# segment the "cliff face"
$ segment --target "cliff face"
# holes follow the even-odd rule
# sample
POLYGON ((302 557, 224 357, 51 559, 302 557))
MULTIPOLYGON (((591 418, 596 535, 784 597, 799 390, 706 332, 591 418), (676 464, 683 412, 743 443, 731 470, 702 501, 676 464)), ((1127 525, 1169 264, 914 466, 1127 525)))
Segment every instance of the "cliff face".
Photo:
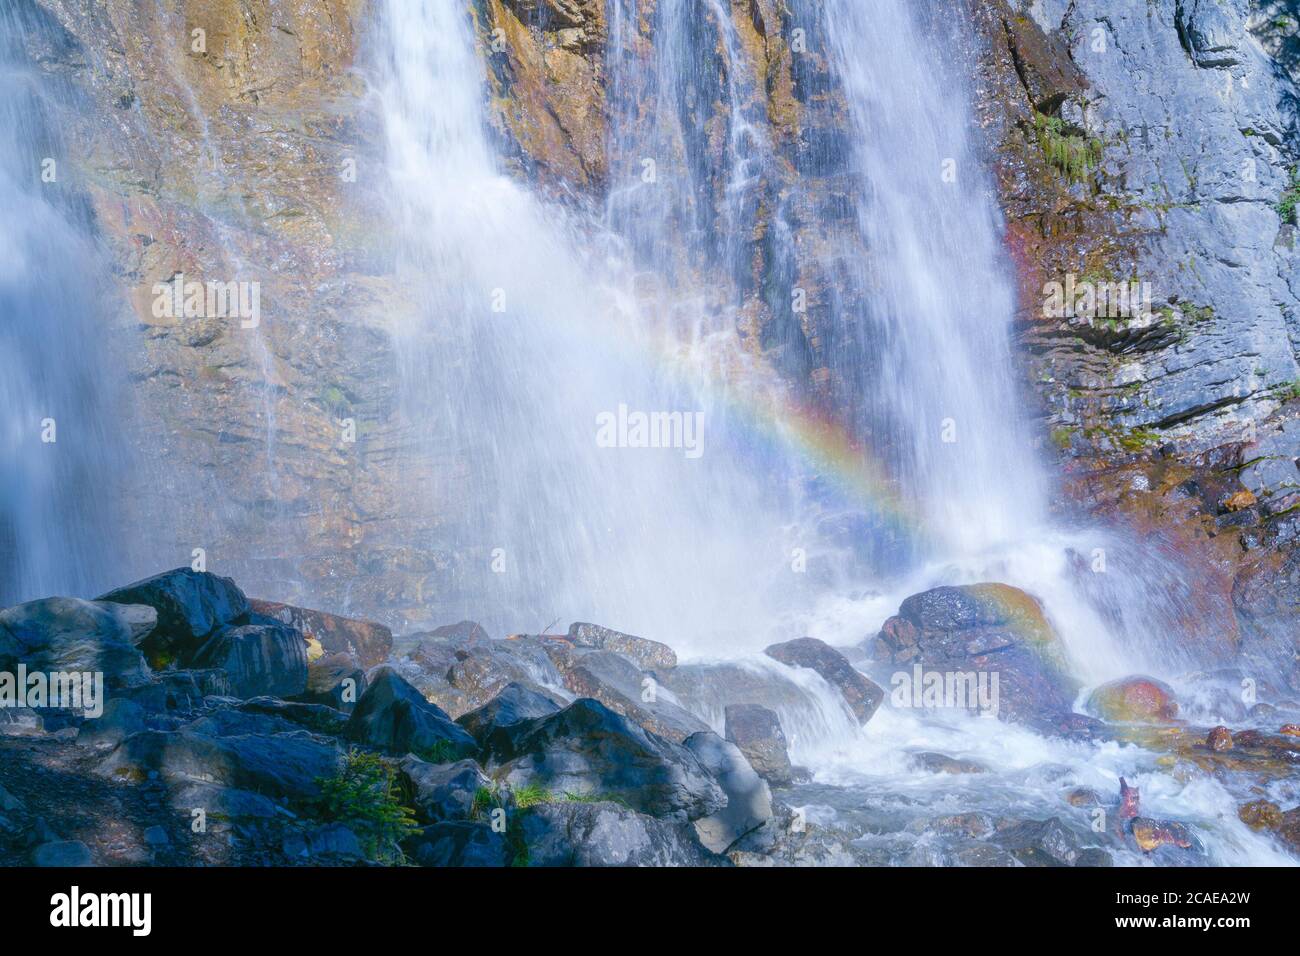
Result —
MULTIPOLYGON (((78 187, 86 190, 126 290, 121 331, 139 338, 130 370, 139 407, 136 443, 169 477, 141 491, 166 536, 150 559, 186 561, 194 547, 266 596, 362 612, 399 625, 422 620, 457 578, 447 520, 457 507, 457 460, 412 460, 407 429, 393 397, 387 314, 403 306, 378 218, 382 137, 356 65, 372 11, 364 0, 166 0, 157 4, 37 2, 56 42, 33 44, 32 59, 73 86, 86 106, 66 116, 78 187), (155 316, 153 287, 174 277, 261 282, 260 325, 155 316), (421 488, 418 502, 394 488, 421 488)), ((954 13, 978 60, 979 115, 1007 220, 1007 244, 1021 280, 1019 325, 1026 397, 1041 410, 1044 453, 1061 457, 1072 506, 1128 520, 1179 553, 1203 582, 1203 627, 1283 664, 1294 658, 1285 623, 1297 608, 1300 305, 1294 219, 1296 4, 1247 0, 975 0, 954 13), (1148 285, 1150 315, 1046 315, 1046 284, 1148 285)), ((856 185, 846 170, 846 109, 832 73, 820 4, 728 0, 706 5, 693 32, 663 49, 656 5, 583 0, 475 0, 470 5, 488 74, 490 116, 509 168, 559 201, 606 211, 636 241, 637 208, 621 208, 613 184, 636 173, 643 158, 611 148, 613 141, 642 145, 667 171, 710 170, 657 214, 678 227, 674 282, 697 289, 710 305, 737 304, 746 345, 817 403, 842 411, 876 371, 839 360, 871 325, 833 326, 830 306, 857 312, 865 297, 842 264, 865 255, 854 219, 856 185), (693 67, 670 92, 654 88, 645 65, 672 53, 693 67), (736 195, 726 175, 750 148, 764 151, 763 172, 736 195), (731 116, 762 128, 761 142, 745 142, 731 116), (790 309, 790 288, 806 290, 808 310, 790 309)))

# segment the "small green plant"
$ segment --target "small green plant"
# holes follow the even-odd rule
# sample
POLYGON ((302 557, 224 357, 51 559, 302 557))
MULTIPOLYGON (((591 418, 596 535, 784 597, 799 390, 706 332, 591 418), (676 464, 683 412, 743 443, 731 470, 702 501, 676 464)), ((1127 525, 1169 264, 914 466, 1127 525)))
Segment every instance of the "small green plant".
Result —
POLYGON ((1061 117, 1035 112, 1034 123, 1039 145, 1050 164, 1056 168, 1072 183, 1086 181, 1093 170, 1100 164, 1104 149, 1102 142, 1098 139, 1067 132, 1066 122, 1061 117))
POLYGON ((520 810, 525 810, 540 804, 556 802, 556 797, 540 785, 534 784, 527 784, 514 789, 513 794, 516 807, 520 810))
POLYGON ((1300 167, 1294 167, 1289 171, 1288 184, 1281 194, 1276 210, 1284 223, 1297 225, 1297 206, 1300 202, 1300 167))
POLYGON ((1300 399, 1300 379, 1279 386, 1275 394, 1279 400, 1285 402, 1300 399))
POLYGON ((401 841, 418 830, 413 810, 403 804, 398 791, 393 767, 377 755, 353 749, 347 756, 342 767, 334 777, 317 779, 321 792, 318 803, 322 818, 347 823, 355 830, 369 858, 382 863, 397 864, 406 862, 400 847, 401 841))

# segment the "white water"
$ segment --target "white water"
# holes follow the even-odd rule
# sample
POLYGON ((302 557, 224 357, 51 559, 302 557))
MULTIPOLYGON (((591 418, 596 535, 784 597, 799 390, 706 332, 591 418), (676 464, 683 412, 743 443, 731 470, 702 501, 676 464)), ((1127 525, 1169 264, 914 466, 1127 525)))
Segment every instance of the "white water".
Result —
MULTIPOLYGON (((780 384, 743 352, 733 333, 744 284, 743 245, 772 156, 762 116, 747 115, 743 53, 722 5, 663 0, 652 19, 653 57, 636 56, 641 18, 635 0, 610 0, 611 187, 602 217, 544 201, 507 172, 487 132, 483 57, 463 8, 451 0, 392 0, 384 11, 379 74, 399 256, 413 305, 394 318, 406 415, 426 454, 454 454, 463 479, 452 507, 464 515, 455 549, 468 559, 463 588, 444 613, 491 617, 515 631, 586 618, 667 641, 688 656, 745 658, 749 667, 774 667, 747 656, 777 636, 807 633, 844 645, 874 633, 903 597, 936 584, 1000 579, 1036 594, 1067 641, 1077 673, 1089 685, 1144 668, 1159 675, 1173 669, 1155 641, 1160 615, 1137 611, 1146 595, 1139 574, 1119 579, 1088 600, 1069 555, 1132 548, 1094 531, 1060 532, 1047 522, 1047 486, 1015 393, 1009 327, 1015 304, 991 184, 968 141, 971 118, 959 51, 935 45, 941 32, 918 5, 901 1, 795 3, 795 19, 821 23, 849 103, 853 132, 848 162, 865 188, 857 213, 868 256, 853 279, 869 291, 869 314, 837 317, 873 329, 835 362, 882 371, 846 415, 878 449, 908 504, 913 562, 886 579, 819 591, 790 582, 789 548, 818 518, 800 483, 808 468, 795 451, 756 450, 734 409, 780 398, 780 384), (671 450, 598 448, 594 417, 623 403, 634 409, 705 413, 705 453, 695 461, 671 450), (681 105, 695 95, 731 104, 722 168, 706 168, 681 105), (720 51, 730 64, 719 89, 703 58, 720 51), (720 205, 706 199, 718 176, 725 185, 720 205), (641 178, 648 157, 658 164, 654 182, 641 178)), ((1215 862, 1281 862, 1287 859, 1236 821, 1234 796, 1212 780, 1176 784, 1139 748, 1062 743, 979 718, 934 719, 885 708, 861 731, 821 679, 797 672, 803 701, 782 709, 795 760, 818 768, 816 784, 837 793, 826 814, 860 816, 903 793, 929 813, 986 806, 1000 814, 1060 815, 1062 780, 1112 794, 1122 773, 1143 787, 1146 809, 1194 824, 1215 862), (979 759, 994 771, 977 777, 919 776, 909 754, 920 748, 979 759)), ((777 217, 778 247, 792 239, 777 217)), ((704 704, 700 714, 717 725, 722 717, 704 704)))

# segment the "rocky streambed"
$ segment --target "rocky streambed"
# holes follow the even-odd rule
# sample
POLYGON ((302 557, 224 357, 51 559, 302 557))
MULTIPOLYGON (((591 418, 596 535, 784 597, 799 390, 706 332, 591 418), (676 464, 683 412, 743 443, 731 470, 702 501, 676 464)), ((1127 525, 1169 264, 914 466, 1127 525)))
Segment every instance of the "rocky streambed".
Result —
POLYGON ((1067 655, 1033 597, 1001 584, 938 588, 908 598, 880 630, 855 647, 835 648, 810 637, 777 644, 749 660, 681 662, 667 644, 580 622, 563 634, 493 636, 471 621, 395 638, 384 626, 248 597, 229 578, 179 568, 87 601, 59 596, 0 610, 0 692, 0 862, 22 865, 834 865, 1081 866, 1294 862, 1300 850, 1300 705, 1265 687, 1247 708, 1234 673, 1195 674, 1175 688, 1139 675, 1087 690, 1071 678, 1067 655), (100 674, 103 687, 72 706, 55 695, 61 675, 100 674), (43 677, 49 696, 32 696, 43 677))

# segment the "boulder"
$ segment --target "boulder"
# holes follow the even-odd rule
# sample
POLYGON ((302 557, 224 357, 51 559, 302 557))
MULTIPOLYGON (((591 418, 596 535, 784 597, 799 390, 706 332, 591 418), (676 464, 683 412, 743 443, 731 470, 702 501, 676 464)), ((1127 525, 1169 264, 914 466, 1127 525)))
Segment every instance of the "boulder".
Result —
POLYGON ((54 596, 0 610, 0 669, 11 671, 21 662, 30 671, 54 672, 103 673, 106 685, 111 688, 139 685, 149 680, 149 668, 134 643, 149 632, 150 609, 54 596))
POLYGON ((217 628, 242 621, 251 610, 247 599, 231 579, 186 568, 178 568, 111 591, 101 596, 98 600, 117 604, 144 605, 154 608, 157 614, 157 626, 142 643, 142 648, 155 666, 179 659, 184 663, 187 654, 193 651, 217 628))
POLYGON ((998 843, 1026 866, 1074 866, 1081 851, 1078 839, 1057 817, 1041 821, 1022 821, 1003 830, 998 837, 998 843))
POLYGON ((335 822, 311 830, 286 834, 282 842, 282 850, 287 857, 294 860, 304 860, 316 858, 350 860, 364 859, 366 854, 355 831, 343 823, 335 822))
POLYGON ((817 673, 829 684, 839 690, 859 723, 864 725, 869 721, 885 698, 885 692, 878 686, 854 668, 843 654, 818 639, 806 637, 768 646, 763 653, 788 666, 809 668, 817 673))
POLYGON ((1185 850, 1194 848, 1195 844, 1190 831, 1185 825, 1174 821, 1163 821, 1142 817, 1134 817, 1130 824, 1129 831, 1138 847, 1145 853, 1151 853, 1163 846, 1170 846, 1185 850))
POLYGON ((787 743, 777 713, 759 704, 732 704, 725 707, 725 738, 736 745, 757 774, 776 786, 787 785, 792 782, 792 772, 787 743))
POLYGON ((670 692, 660 686, 654 676, 645 673, 623 655, 609 651, 591 651, 576 659, 563 675, 564 686, 576 696, 595 699, 654 734, 678 742, 695 733, 710 729, 707 724, 674 701, 670 692))
POLYGON ((691 821, 712 814, 725 805, 726 796, 696 756, 684 747, 651 734, 593 699, 580 699, 557 713, 516 724, 493 737, 483 755, 491 775, 515 788, 534 785, 553 792, 620 800, 633 809, 657 816, 691 821))
POLYGON ((473 760, 462 760, 455 763, 439 765, 431 764, 409 754, 398 765, 398 781, 408 798, 405 802, 414 808, 417 819, 422 823, 430 824, 446 820, 467 820, 471 818, 476 796, 481 789, 490 788, 492 783, 473 760))
POLYGON ((350 618, 276 602, 250 599, 248 603, 254 612, 282 623, 300 632, 307 640, 318 642, 327 655, 341 653, 349 655, 366 667, 376 666, 388 658, 393 648, 393 636, 391 630, 382 624, 350 618))
POLYGON ((1207 747, 1217 752, 1223 752, 1233 749, 1234 743, 1231 733, 1226 726, 1219 726, 1212 728, 1207 736, 1206 743, 1207 747))
POLYGON ((494 699, 474 710, 461 716, 456 720, 482 747, 486 747, 492 734, 526 720, 534 719, 558 712, 562 707, 554 699, 540 690, 518 682, 507 685, 494 699))
POLYGON ((319 793, 319 779, 335 776, 341 764, 341 751, 302 733, 283 735, 243 734, 218 738, 188 730, 171 732, 148 730, 128 737, 96 765, 98 775, 126 782, 140 782, 155 774, 169 782, 216 784, 273 796, 314 799, 319 793))
POLYGON ((428 701, 410 684, 389 667, 381 667, 372 673, 369 686, 353 711, 343 731, 345 738, 400 756, 411 753, 436 764, 474 755, 478 750, 477 742, 462 728, 453 722, 444 711, 428 701))
POLYGON ((767 822, 772 816, 771 795, 767 784, 751 767, 737 746, 708 730, 689 736, 682 745, 695 755, 719 784, 727 798, 726 806, 711 815, 693 821, 702 844, 714 853, 724 853, 738 840, 767 822))
POLYGON ((526 858, 521 860, 531 866, 567 866, 590 867, 630 866, 696 866, 726 863, 712 856, 688 825, 655 818, 614 803, 557 802, 537 806, 520 815, 521 846, 525 848, 526 858))
POLYGON ((1177 718, 1178 706, 1171 688, 1159 681, 1145 677, 1127 677, 1104 684, 1092 692, 1087 703, 1088 710, 1105 720, 1114 723, 1169 723, 1177 718))
POLYGON ((247 624, 223 627, 210 636, 191 657, 193 667, 223 669, 228 676, 229 694, 241 698, 265 696, 290 697, 304 693, 307 682, 306 647, 299 632, 281 624, 247 624))
MULTIPOLYGON (((1065 649, 1034 597, 1007 585, 988 583, 957 587, 938 587, 905 599, 898 614, 886 621, 870 649, 878 666, 907 667, 896 674, 892 682, 897 693, 900 681, 909 686, 933 673, 963 677, 962 699, 947 699, 946 691, 937 705, 977 709, 976 701, 971 700, 971 683, 983 680, 991 693, 994 676, 998 680, 994 711, 999 719, 1051 727, 1056 733, 1059 716, 1071 713, 1078 686, 1071 674, 1065 649)), ((908 706, 934 706, 918 687, 913 687, 908 706)))
POLYGON ((429 867, 505 867, 513 863, 513 853, 504 836, 494 831, 489 823, 464 820, 436 822, 403 842, 403 849, 408 858, 420 866, 429 867))
POLYGON ((961 758, 957 758, 937 752, 919 752, 910 756, 913 761, 920 769, 930 773, 957 774, 977 774, 987 772, 987 768, 976 761, 961 758))
POLYGON ((297 697, 304 702, 326 705, 344 711, 351 711, 366 689, 366 675, 351 655, 342 652, 330 654, 307 664, 307 681, 305 691, 297 697))
POLYGON ((425 696, 455 718, 486 704, 510 683, 562 687, 562 677, 538 638, 491 639, 476 625, 466 623, 417 636, 418 644, 396 664, 403 676, 425 696))
POLYGON ((677 666, 677 657, 672 648, 659 642, 631 635, 590 623, 574 623, 568 630, 567 638, 578 646, 614 652, 628 659, 643 670, 669 670, 677 666))

